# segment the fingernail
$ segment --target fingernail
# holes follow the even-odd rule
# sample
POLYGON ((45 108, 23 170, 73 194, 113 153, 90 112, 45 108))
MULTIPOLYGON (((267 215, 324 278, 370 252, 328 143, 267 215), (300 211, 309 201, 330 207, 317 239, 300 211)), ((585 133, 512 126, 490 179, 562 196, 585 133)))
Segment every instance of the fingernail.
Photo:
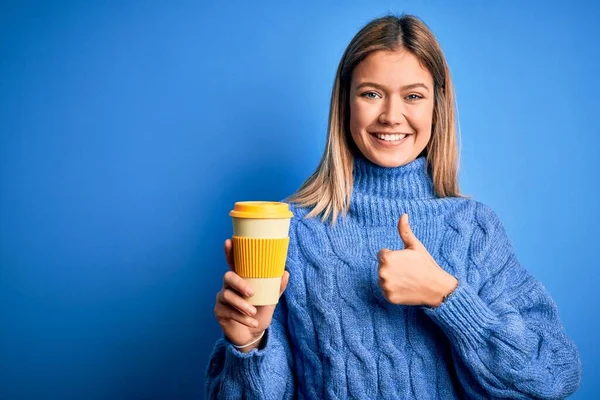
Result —
POLYGON ((252 325, 253 327, 257 327, 258 325, 258 321, 254 320, 253 319, 252 325))
POLYGON ((247 297, 248 296, 253 296, 254 293, 251 287, 247 287, 246 290, 247 297))
POLYGON ((256 314, 257 311, 255 307, 250 307, 249 310, 251 314, 252 315, 256 314))

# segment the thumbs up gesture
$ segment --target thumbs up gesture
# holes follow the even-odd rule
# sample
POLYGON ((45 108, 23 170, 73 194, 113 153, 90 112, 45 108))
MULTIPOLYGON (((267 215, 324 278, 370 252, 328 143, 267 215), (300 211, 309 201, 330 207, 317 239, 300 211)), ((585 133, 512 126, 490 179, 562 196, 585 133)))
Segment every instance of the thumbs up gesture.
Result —
POLYGON ((431 307, 436 307, 441 304, 443 298, 454 290, 458 284, 457 279, 442 269, 436 262, 424 246, 413 233, 410 227, 407 213, 403 214, 398 223, 398 231, 405 247, 403 250, 392 251, 388 249, 383 249, 378 252, 379 270, 379 284, 386 299, 391 303, 401 305, 425 305, 431 307))

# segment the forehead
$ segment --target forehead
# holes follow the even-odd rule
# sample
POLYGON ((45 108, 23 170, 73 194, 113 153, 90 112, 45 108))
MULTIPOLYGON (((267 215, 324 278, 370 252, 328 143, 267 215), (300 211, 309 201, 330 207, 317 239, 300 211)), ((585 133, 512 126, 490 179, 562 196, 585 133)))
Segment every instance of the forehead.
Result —
POLYGON ((366 81, 378 83, 387 86, 394 87, 401 86, 418 82, 422 82, 431 86, 433 85, 433 78, 427 69, 422 66, 418 58, 408 51, 404 50, 398 50, 396 51, 377 51, 372 53, 356 66, 353 72, 352 77, 353 84, 359 84, 366 81))

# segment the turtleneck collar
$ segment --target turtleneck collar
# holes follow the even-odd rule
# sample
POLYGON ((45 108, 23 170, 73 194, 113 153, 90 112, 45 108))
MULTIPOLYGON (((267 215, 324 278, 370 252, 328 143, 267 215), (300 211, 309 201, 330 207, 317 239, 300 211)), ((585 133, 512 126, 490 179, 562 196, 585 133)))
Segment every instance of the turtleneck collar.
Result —
POLYGON ((375 197, 379 197, 399 200, 426 199, 436 198, 432 180, 426 168, 426 158, 422 156, 409 163, 398 167, 389 168, 376 165, 364 157, 355 157, 354 162, 354 169, 353 173, 354 183, 353 191, 366 194, 375 197))
POLYGON ((422 156, 407 164, 397 167, 389 168, 376 165, 361 155, 354 158, 353 180, 354 179, 349 213, 358 219, 361 224, 372 225, 395 225, 400 215, 405 212, 417 216, 416 214, 429 213, 430 201, 437 198, 431 177, 426 168, 426 158, 422 156))

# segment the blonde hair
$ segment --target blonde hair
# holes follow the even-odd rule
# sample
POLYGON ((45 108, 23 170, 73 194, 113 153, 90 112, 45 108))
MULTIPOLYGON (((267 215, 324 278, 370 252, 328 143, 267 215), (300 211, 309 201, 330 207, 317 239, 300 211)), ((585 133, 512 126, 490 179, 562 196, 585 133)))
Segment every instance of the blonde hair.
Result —
POLYGON ((360 30, 352 40, 344 52, 336 73, 331 99, 326 147, 317 169, 304 183, 297 192, 288 198, 289 202, 312 209, 306 217, 312 217, 320 214, 324 222, 330 217, 334 225, 340 213, 345 216, 349 208, 353 184, 353 151, 358 151, 350 135, 349 124, 350 109, 349 104, 350 87, 354 68, 371 53, 382 50, 389 51, 403 49, 415 55, 431 74, 434 82, 434 104, 432 136, 422 154, 426 156, 427 166, 431 173, 435 192, 438 197, 460 196, 458 181, 458 164, 459 160, 457 136, 455 101, 451 78, 445 58, 439 45, 433 34, 424 22, 412 15, 382 17, 371 21, 360 30))

